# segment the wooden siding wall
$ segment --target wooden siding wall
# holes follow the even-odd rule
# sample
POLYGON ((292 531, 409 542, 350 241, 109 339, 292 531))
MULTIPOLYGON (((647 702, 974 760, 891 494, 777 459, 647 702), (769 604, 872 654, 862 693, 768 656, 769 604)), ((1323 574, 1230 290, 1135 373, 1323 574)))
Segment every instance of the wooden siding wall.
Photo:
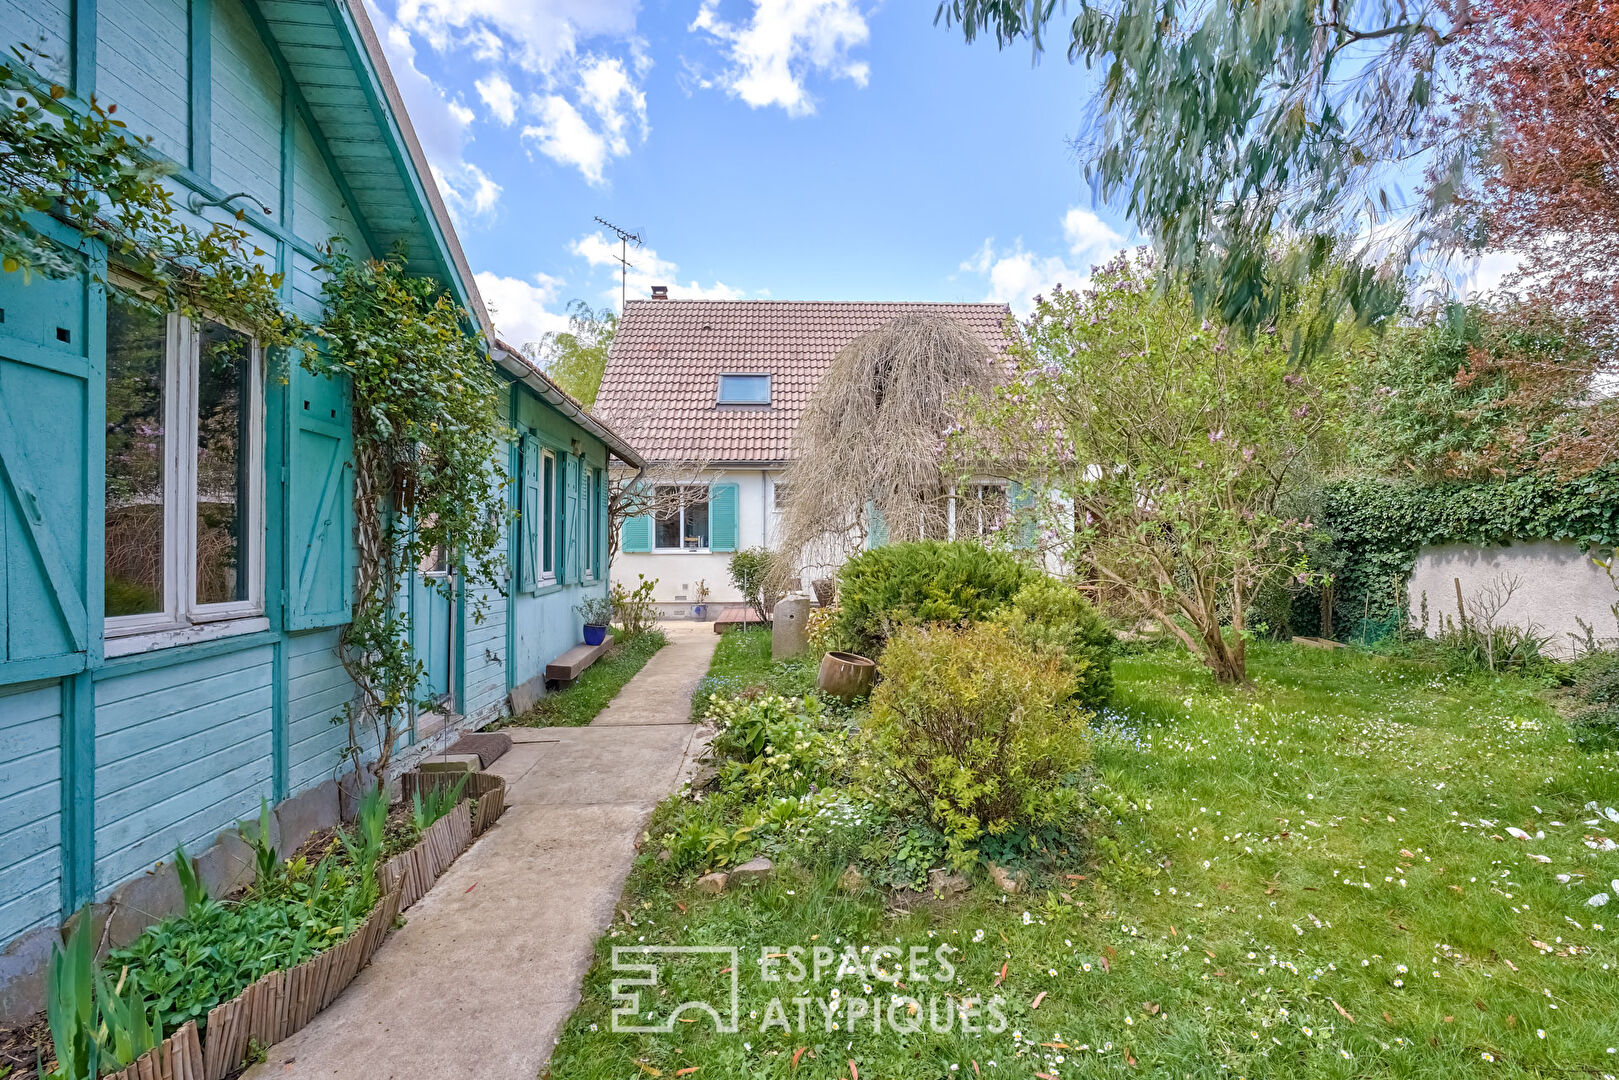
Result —
MULTIPOLYGON (((0 945, 50 925, 185 847, 195 855, 266 799, 275 802, 336 777, 347 738, 337 716, 353 690, 335 652, 354 569, 347 516, 323 495, 342 492, 349 424, 346 388, 273 366, 265 382, 265 632, 104 660, 102 628, 105 389, 105 298, 94 278, 106 257, 91 245, 83 275, 61 282, 0 273, 0 402, 27 401, 27 409, 0 409, 0 832, 0 945)), ((246 191, 271 214, 243 199, 201 215, 221 220, 235 210, 285 278, 285 301, 307 319, 320 317, 319 248, 337 236, 361 257, 376 254, 374 237, 423 236, 423 214, 389 195, 383 172, 396 164, 364 108, 342 109, 343 139, 326 142, 310 121, 346 93, 324 74, 295 86, 290 52, 318 52, 321 74, 351 62, 344 51, 310 43, 274 47, 264 28, 326 17, 334 7, 263 0, 0 0, 0 34, 43 50, 39 73, 84 95, 92 92, 172 163, 177 207, 246 191), (340 177, 331 163, 358 147, 376 156, 371 169, 340 177)), ((482 719, 502 711, 506 692, 580 639, 574 604, 606 583, 583 583, 576 572, 538 594, 489 597, 484 621, 473 625, 465 596, 454 645, 460 659, 453 687, 458 712, 482 719)), ((605 447, 525 389, 512 387, 506 407, 520 423, 577 466, 576 444, 592 466, 605 466, 605 447)), ((412 267, 444 265, 443 253, 413 240, 412 267)))
MULTIPOLYGON (((104 300, 86 272, 78 280, 23 282, 20 274, 0 274, 0 398, 31 402, 27 410, 9 410, 15 447, 4 464, 29 468, 28 489, 58 543, 63 573, 84 607, 77 646, 29 565, 28 524, 0 475, 0 616, 0 709, 0 944, 61 919, 76 906, 171 858, 177 844, 197 854, 233 823, 256 813, 261 797, 276 801, 335 777, 346 736, 333 721, 352 689, 334 651, 337 627, 282 632, 283 538, 291 491, 306 479, 282 473, 293 428, 291 394, 342 403, 302 375, 266 378, 266 593, 271 632, 106 661, 101 658, 101 485, 104 300)), ((244 224, 286 277, 285 298, 304 317, 320 316, 319 246, 341 236, 358 255, 372 255, 365 232, 283 75, 284 69, 243 0, 102 0, 79 8, 94 11, 93 29, 74 51, 75 0, 0 0, 1 47, 23 42, 48 54, 35 65, 43 76, 118 107, 116 115, 176 164, 175 203, 184 210, 192 189, 209 198, 244 191, 273 211, 269 216, 243 199, 244 224)))
POLYGON ((98 680, 96 688, 95 885, 105 890, 171 857, 179 843, 195 854, 205 849, 222 828, 256 813, 261 796, 272 800, 273 646, 266 645, 195 661, 98 680))
POLYGON ((0 758, 7 766, 0 770, 0 925, 15 935, 58 920, 62 879, 61 756, 61 694, 56 684, 0 688, 0 758))
MULTIPOLYGON (((586 545, 576 543, 573 562, 565 558, 566 525, 556 533, 558 582, 530 593, 512 588, 509 601, 513 617, 512 648, 513 657, 512 686, 541 673, 546 663, 582 640, 582 619, 573 608, 586 596, 605 595, 606 581, 581 581, 580 552, 586 545)), ((606 448, 599 440, 582 435, 567 419, 536 396, 519 387, 515 402, 516 428, 520 435, 532 435, 546 448, 556 452, 558 463, 555 498, 559 513, 565 503, 564 478, 570 467, 578 467, 581 458, 590 467, 606 467, 606 448), (583 453, 575 453, 575 444, 583 453)))

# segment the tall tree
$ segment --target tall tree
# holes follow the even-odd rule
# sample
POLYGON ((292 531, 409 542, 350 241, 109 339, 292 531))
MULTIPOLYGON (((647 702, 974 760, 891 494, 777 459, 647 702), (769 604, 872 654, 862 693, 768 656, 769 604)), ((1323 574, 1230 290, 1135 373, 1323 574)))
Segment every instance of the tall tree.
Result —
POLYGON ((585 300, 575 299, 568 304, 569 330, 548 333, 538 342, 528 344, 524 350, 536 357, 549 376, 567 392, 588 408, 593 407, 605 370, 610 346, 618 325, 619 314, 605 305, 593 310, 585 300))
MULTIPOLYGON (((1154 242, 1168 269, 1188 283, 1194 300, 1228 324, 1250 331, 1274 323, 1290 289, 1332 261, 1348 260, 1352 272, 1335 275, 1338 287, 1322 296, 1323 311, 1295 345, 1295 351, 1320 351, 1346 307, 1367 323, 1389 312, 1400 297, 1400 282, 1380 271, 1391 243, 1390 230, 1365 227, 1411 213, 1387 181, 1390 168, 1439 152, 1433 198, 1445 202, 1465 159, 1465 148, 1423 140, 1424 118, 1436 99, 1434 77, 1437 56, 1472 25, 1469 2, 1413 4, 1400 0, 1194 0, 1078 0, 1068 32, 1067 57, 1102 71, 1093 136, 1079 143, 1095 190, 1102 200, 1122 200, 1130 217, 1154 242), (1356 252, 1333 240, 1345 230, 1365 237, 1356 252), (1285 245, 1286 258, 1270 257, 1285 245)), ((936 19, 962 28, 968 40, 990 33, 1002 47, 1024 39, 1040 52, 1058 0, 942 0, 936 19)), ((1424 242, 1421 229, 1397 238, 1404 254, 1424 242)))

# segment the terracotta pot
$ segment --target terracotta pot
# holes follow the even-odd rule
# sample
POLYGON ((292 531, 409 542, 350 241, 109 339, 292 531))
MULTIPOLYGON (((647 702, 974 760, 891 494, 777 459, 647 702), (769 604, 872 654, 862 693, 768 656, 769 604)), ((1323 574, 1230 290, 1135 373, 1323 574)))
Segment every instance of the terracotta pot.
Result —
POLYGON ((857 700, 869 694, 875 681, 877 669, 873 661, 857 654, 845 652, 829 652, 823 656, 818 677, 818 685, 821 690, 845 702, 857 700))

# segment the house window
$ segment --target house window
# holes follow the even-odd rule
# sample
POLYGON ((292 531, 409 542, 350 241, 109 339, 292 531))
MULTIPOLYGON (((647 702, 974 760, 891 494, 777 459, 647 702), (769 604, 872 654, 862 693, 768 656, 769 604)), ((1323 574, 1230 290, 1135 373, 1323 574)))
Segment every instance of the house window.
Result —
POLYGON ((769 405, 771 401, 771 376, 767 374, 721 374, 719 378, 718 395, 717 400, 719 404, 743 405, 769 405))
POLYGON ((555 569, 556 495, 556 457, 550 450, 542 452, 541 469, 542 474, 541 497, 542 514, 540 525, 540 543, 541 551, 539 579, 543 582, 554 582, 556 575, 555 569))
POLYGON ((998 484, 978 484, 967 487, 958 498, 956 510, 956 536, 961 537, 990 538, 1000 531, 1006 524, 1008 500, 1006 486, 998 484))
POLYGON ((657 512, 655 520, 655 547, 667 550, 706 550, 709 546, 709 490, 706 486, 686 485, 682 486, 664 486, 656 489, 657 512))
POLYGON ((160 637, 108 647, 111 655, 207 636, 202 627, 250 619, 256 624, 215 629, 253 629, 263 622, 263 436, 260 350, 249 335, 213 320, 158 314, 109 289, 106 344, 105 549, 104 600, 108 638, 151 632, 160 637))

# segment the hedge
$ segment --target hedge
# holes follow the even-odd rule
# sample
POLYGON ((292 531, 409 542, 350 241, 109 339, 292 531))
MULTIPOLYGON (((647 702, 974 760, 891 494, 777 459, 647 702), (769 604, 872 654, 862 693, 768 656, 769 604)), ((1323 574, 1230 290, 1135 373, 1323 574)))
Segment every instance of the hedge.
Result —
MULTIPOLYGON (((1404 591, 1421 548, 1457 542, 1483 546, 1542 540, 1572 541, 1584 549, 1612 549, 1619 544, 1619 469, 1605 469, 1565 482, 1536 474, 1504 480, 1424 485, 1377 479, 1357 479, 1330 484, 1323 492, 1323 524, 1345 562, 1334 583, 1337 636, 1370 641, 1405 619, 1409 600, 1404 591)), ((1319 598, 1312 589, 1295 608, 1302 623, 1310 617, 1301 607, 1319 612, 1319 598)))

